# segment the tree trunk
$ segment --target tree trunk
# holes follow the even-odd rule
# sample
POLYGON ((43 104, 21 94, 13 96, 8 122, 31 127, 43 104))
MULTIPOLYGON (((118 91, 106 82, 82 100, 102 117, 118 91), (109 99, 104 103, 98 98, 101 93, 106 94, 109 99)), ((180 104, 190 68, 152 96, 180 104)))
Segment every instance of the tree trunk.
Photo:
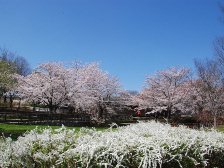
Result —
POLYGON ((158 119, 158 112, 156 112, 155 115, 155 120, 157 123, 158 119))
POLYGON ((171 109, 172 108, 168 107, 166 113, 167 124, 168 122, 169 124, 171 117, 171 109))
POLYGON ((167 119, 170 120, 171 118, 171 110, 168 111, 168 115, 167 119))
MULTIPOLYGON (((36 112, 36 105, 34 101, 33 104, 33 112, 36 112)), ((20 98, 20 100, 21 100, 21 99, 20 98)))
POLYGON ((103 105, 99 103, 99 110, 98 117, 99 119, 103 117, 103 113, 104 109, 103 110, 103 105))
POLYGON ((49 105, 49 111, 51 115, 53 112, 53 106, 51 105, 49 105))
POLYGON ((13 104, 13 96, 11 94, 9 98, 10 98, 10 107, 12 110, 13 104))
POLYGON ((4 100, 5 105, 7 102, 7 96, 5 95, 3 96, 4 100))
POLYGON ((20 109, 21 105, 21 98, 19 98, 18 111, 20 109))
POLYGON ((213 119, 214 119, 213 127, 216 129, 217 127, 217 116, 215 114, 213 119))
POLYGON ((55 106, 53 108, 53 112, 56 113, 58 108, 59 107, 55 106))

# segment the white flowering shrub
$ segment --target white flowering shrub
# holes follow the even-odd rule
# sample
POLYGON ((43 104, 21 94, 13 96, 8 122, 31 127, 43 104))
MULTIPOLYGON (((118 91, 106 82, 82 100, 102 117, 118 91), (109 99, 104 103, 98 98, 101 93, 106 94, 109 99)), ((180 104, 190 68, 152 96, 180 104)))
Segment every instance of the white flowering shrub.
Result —
POLYGON ((210 131, 188 129, 182 126, 178 127, 172 127, 167 124, 158 123, 154 122, 139 123, 124 127, 120 127, 115 130, 110 128, 106 131, 97 131, 93 129, 82 129, 78 132, 63 127, 57 130, 45 129, 41 131, 37 129, 25 134, 24 136, 19 137, 17 141, 13 141, 9 138, 2 139, 0 145, 0 167, 50 167, 90 167, 94 168, 101 167, 106 167, 110 168, 115 167, 140 167, 144 168, 173 167, 224 167, 222 160, 224 160, 224 134, 214 130, 210 131))

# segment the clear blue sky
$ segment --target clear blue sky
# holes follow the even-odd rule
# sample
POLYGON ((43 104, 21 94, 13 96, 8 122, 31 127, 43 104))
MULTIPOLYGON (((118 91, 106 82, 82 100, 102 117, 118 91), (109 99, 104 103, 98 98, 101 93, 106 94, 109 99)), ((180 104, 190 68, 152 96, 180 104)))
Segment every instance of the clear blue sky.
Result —
POLYGON ((222 15, 218 6, 218 0, 111 0, 0 0, 0 46, 15 52, 25 57, 34 69, 38 64, 50 61, 63 61, 67 63, 76 60, 87 62, 95 61, 100 62, 102 68, 112 74, 118 76, 124 88, 131 90, 140 90, 143 85, 146 75, 171 66, 188 67, 193 67, 193 59, 209 57, 213 55, 213 40, 224 33, 223 25, 220 20, 222 15))

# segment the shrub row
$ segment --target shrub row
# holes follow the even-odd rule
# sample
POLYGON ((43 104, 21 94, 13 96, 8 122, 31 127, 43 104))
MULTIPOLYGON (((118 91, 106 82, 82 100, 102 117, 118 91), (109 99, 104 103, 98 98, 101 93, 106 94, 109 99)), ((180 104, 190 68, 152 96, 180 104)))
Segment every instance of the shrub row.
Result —
POLYGON ((155 168, 160 167, 167 168, 174 167, 172 168, 181 167, 185 168, 194 167, 224 167, 224 134, 214 130, 210 131, 198 130, 189 129, 183 126, 177 127, 172 127, 167 124, 158 123, 154 122, 139 123, 123 127, 119 127, 115 130, 111 128, 106 131, 97 131, 94 129, 81 129, 78 133, 74 130, 70 130, 63 127, 55 130, 49 129, 40 130, 36 129, 29 132, 18 138, 18 141, 13 141, 9 138, 2 138, 0 144, 0 167, 56 167, 90 167, 94 168, 101 167, 126 167, 133 168, 137 167, 148 168, 150 167, 155 168))

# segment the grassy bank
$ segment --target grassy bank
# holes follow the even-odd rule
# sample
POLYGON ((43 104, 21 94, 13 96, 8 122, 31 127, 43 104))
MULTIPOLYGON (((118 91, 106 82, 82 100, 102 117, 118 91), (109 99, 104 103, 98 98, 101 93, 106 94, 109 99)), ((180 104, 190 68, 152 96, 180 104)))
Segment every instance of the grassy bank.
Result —
MULTIPOLYGON (((0 124, 0 135, 3 135, 7 137, 9 136, 13 138, 11 139, 15 139, 19 136, 23 134, 28 131, 30 131, 36 128, 37 126, 40 129, 50 128, 55 129, 57 129, 61 127, 62 126, 54 126, 38 125, 24 125, 8 124, 0 124)), ((69 129, 74 129, 78 132, 82 127, 65 127, 69 129)), ((108 129, 106 128, 98 127, 100 128, 96 128, 96 130, 100 131, 103 130, 101 131, 108 129)))
POLYGON ((221 125, 217 127, 218 130, 222 132, 224 132, 224 125, 221 125))
MULTIPOLYGON (((61 127, 62 126, 54 126, 38 125, 24 125, 8 124, 0 124, 0 135, 5 134, 3 135, 7 137, 10 136, 14 139, 28 131, 30 131, 36 128, 37 126, 40 130, 41 129, 49 128, 49 127, 53 129, 57 129, 61 127)), ((78 132, 82 127, 65 127, 69 129, 74 129, 78 132)), ((222 132, 224 132, 224 125, 220 125, 222 126, 218 126, 217 129, 218 130, 222 132)), ((101 131, 105 130, 108 128, 96 127, 96 130, 101 131)))

